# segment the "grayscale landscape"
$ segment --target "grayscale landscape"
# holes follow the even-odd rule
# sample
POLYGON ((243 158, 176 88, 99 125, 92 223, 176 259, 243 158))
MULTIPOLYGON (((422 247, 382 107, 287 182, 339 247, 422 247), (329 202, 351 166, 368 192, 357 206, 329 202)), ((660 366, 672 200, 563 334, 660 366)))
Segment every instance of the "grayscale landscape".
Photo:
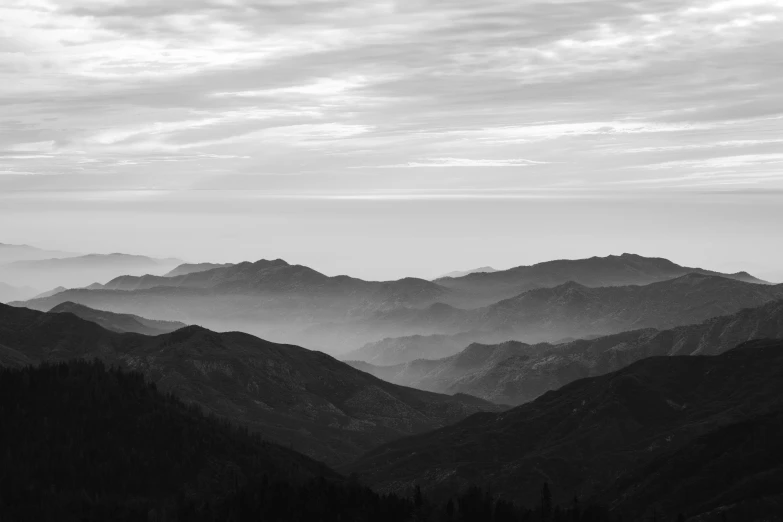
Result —
POLYGON ((528 0, 366 0, 6 0, 0 12, 0 522, 783 522, 783 3, 779 0, 528 0))

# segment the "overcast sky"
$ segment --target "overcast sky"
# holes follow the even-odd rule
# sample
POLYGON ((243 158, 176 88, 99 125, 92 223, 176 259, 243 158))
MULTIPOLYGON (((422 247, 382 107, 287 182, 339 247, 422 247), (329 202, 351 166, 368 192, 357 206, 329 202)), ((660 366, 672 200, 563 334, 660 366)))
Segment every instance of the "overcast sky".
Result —
POLYGON ((125 1, 5 0, 0 4, 0 242, 28 243, 43 247, 96 252, 124 251, 215 262, 279 257, 324 271, 373 278, 421 276, 486 265, 502 268, 560 257, 581 257, 629 251, 717 269, 744 269, 783 280, 783 96, 783 0, 523 0, 129 0, 125 1))

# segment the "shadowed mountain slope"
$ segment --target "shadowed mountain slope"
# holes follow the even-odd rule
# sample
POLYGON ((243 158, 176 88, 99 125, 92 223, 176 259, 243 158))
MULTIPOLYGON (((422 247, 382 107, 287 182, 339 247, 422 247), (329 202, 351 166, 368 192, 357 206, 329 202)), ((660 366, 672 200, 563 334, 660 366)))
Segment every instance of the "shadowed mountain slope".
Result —
POLYGON ((174 331, 187 326, 185 323, 155 320, 129 314, 118 314, 101 310, 97 310, 71 302, 64 302, 49 310, 50 313, 68 312, 88 321, 93 322, 109 330, 120 333, 129 332, 153 336, 174 331))
POLYGON ((626 253, 618 256, 596 257, 574 260, 559 260, 544 262, 528 266, 522 266, 500 271, 468 274, 460 277, 448 277, 436 279, 435 282, 443 286, 477 298, 487 304, 503 299, 512 297, 530 289, 553 287, 572 281, 588 287, 643 285, 675 278, 691 273, 720 276, 752 283, 766 283, 744 272, 726 274, 697 268, 685 267, 663 258, 651 258, 626 253))
POLYGON ((478 411, 498 410, 498 406, 470 396, 451 397, 394 385, 357 370, 325 354, 290 345, 275 344, 240 332, 216 333, 195 325, 154 337, 136 334, 112 332, 69 313, 47 313, 1 305, 0 310, 0 365, 13 366, 48 361, 98 357, 107 363, 142 372, 163 391, 172 392, 188 402, 195 402, 210 411, 261 432, 266 436, 328 463, 345 462, 376 445, 407 434, 421 432, 452 423, 478 411))
POLYGON ((693 521, 735 520, 739 521, 778 520, 782 518, 769 518, 783 513, 783 493, 780 486, 783 482, 783 411, 777 410, 720 427, 687 443, 677 450, 664 453, 648 464, 626 474, 598 498, 609 500, 616 511, 649 519, 653 514, 650 505, 659 513, 684 513, 693 521))
MULTIPOLYGON (((350 365, 393 383, 425 390, 448 389, 458 387, 463 378, 475 379, 477 375, 489 371, 497 365, 510 358, 519 357, 526 359, 545 353, 554 346, 544 343, 532 346, 515 341, 509 341, 494 345, 473 343, 457 354, 437 360, 419 359, 403 364, 384 366, 377 366, 361 361, 345 361, 350 365)), ((466 389, 460 392, 472 394, 470 390, 466 389)))
MULTIPOLYGON (((540 495, 540 484, 547 480, 564 500, 576 493, 582 496, 601 495, 606 489, 632 482, 644 466, 663 461, 700 437, 736 423, 783 411, 783 341, 752 341, 718 356, 650 357, 614 373, 577 381, 503 413, 479 413, 456 424, 426 434, 404 438, 373 450, 348 467, 381 491, 400 491, 415 483, 434 494, 447 493, 476 482, 505 497, 532 504, 540 495)), ((688 509, 712 509, 705 500, 725 491, 718 484, 688 503, 688 509)), ((641 491, 629 489, 624 509, 637 515, 652 507, 632 498, 633 491, 643 496, 641 491)), ((703 478, 704 469, 691 469, 679 477, 668 475, 683 487, 703 478)))
MULTIPOLYGON (((376 366, 386 366, 402 364, 419 359, 440 359, 459 352, 476 339, 476 334, 468 332, 460 334, 446 335, 415 335, 411 336, 387 338, 367 344, 360 348, 342 355, 342 360, 363 361, 376 366)), ((490 334, 482 337, 492 337, 490 334)))
POLYGON ((722 353, 743 342, 760 338, 783 338, 783 299, 754 308, 744 309, 734 314, 713 318, 701 323, 661 331, 652 329, 636 330, 588 340, 579 340, 557 345, 543 344, 531 346, 512 342, 490 345, 473 344, 457 355, 437 360, 417 360, 401 365, 380 366, 354 361, 348 362, 357 368, 394 383, 442 393, 465 393, 504 404, 521 404, 580 378, 601 375, 621 368, 647 357, 666 355, 714 355, 722 353))
POLYGON ((202 521, 213 520, 371 520, 402 522, 410 510, 405 500, 384 498, 343 478, 323 464, 222 421, 204 416, 197 406, 188 406, 171 396, 162 394, 139 373, 107 369, 98 361, 73 361, 18 370, 0 369, 0 411, 3 421, 0 445, 14 450, 0 452, 0 519, 11 522, 109 520, 113 521, 162 520, 202 521))

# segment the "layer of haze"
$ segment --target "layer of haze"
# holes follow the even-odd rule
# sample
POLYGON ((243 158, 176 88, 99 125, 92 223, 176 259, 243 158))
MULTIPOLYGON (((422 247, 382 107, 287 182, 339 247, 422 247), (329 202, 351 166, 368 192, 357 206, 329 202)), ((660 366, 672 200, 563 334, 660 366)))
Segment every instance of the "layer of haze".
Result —
POLYGON ((413 275, 431 277, 447 271, 487 265, 501 268, 555 258, 634 252, 720 270, 747 270, 767 279, 783 280, 783 243, 777 240, 783 212, 783 0, 510 1, 502 0, 397 1, 293 0, 93 1, 9 0, 0 9, 0 241, 88 252, 123 251, 209 262, 279 257, 324 271, 376 279, 413 275))

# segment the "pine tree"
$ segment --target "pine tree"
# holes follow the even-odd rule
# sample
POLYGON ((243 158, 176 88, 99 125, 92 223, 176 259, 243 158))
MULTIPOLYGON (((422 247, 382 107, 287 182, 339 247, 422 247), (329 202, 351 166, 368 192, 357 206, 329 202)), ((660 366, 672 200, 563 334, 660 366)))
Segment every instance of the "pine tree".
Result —
POLYGON ((551 520, 552 510, 552 498, 548 483, 545 482, 542 489, 541 498, 541 503, 540 507, 541 511, 541 521, 547 522, 551 520))

